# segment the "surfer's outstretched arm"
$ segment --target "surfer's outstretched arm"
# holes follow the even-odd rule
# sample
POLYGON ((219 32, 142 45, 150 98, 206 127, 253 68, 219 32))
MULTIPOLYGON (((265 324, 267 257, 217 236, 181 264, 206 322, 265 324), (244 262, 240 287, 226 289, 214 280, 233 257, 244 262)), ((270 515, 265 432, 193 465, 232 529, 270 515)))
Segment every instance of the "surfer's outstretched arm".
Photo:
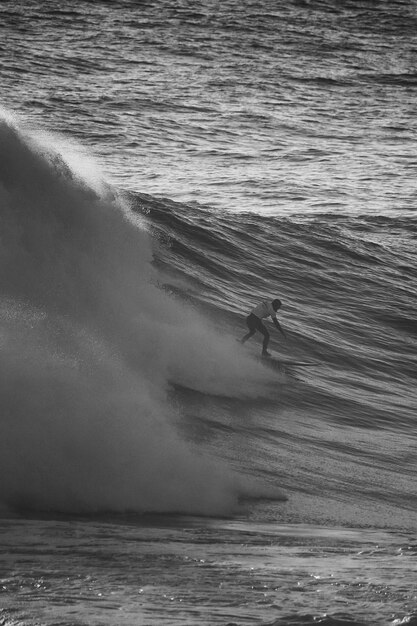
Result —
POLYGON ((286 335, 280 324, 276 318, 272 318, 272 320, 275 326, 286 339, 286 335))

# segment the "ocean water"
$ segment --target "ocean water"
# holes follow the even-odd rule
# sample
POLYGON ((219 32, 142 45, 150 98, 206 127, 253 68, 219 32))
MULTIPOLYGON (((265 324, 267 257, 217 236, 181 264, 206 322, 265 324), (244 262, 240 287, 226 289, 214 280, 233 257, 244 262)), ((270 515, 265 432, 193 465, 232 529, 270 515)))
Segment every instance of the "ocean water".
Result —
POLYGON ((410 1, 308 0, 142 1, 15 2, 0 3, 0 408, 0 624, 6 626, 193 625, 413 625, 417 623, 416 371, 417 221, 415 182, 416 5, 410 1), (260 359, 260 336, 241 346, 246 314, 262 299, 275 297, 283 301, 279 316, 286 339, 271 326, 271 348, 278 356, 272 367, 260 359), (315 363, 297 368, 288 361, 315 363))

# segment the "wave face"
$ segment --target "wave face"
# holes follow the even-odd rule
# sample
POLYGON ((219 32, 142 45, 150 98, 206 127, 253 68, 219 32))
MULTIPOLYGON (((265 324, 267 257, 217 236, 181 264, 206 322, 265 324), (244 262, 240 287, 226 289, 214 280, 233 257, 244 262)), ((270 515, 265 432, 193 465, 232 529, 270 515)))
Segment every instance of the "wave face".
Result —
POLYGON ((413 310, 416 293, 416 269, 413 251, 417 234, 417 219, 413 217, 336 216, 320 215, 310 219, 303 217, 284 218, 250 214, 230 215, 137 196, 138 210, 148 214, 161 244, 156 254, 156 265, 168 274, 167 285, 226 320, 233 328, 244 330, 244 315, 262 298, 280 297, 284 302, 280 314, 289 335, 287 343, 275 334, 275 347, 296 359, 318 361, 324 369, 316 372, 314 381, 321 389, 320 402, 331 402, 334 418, 357 424, 358 420, 372 427, 390 423, 393 428, 414 429, 416 404, 413 383, 417 362, 415 355, 417 327, 413 310))
POLYGON ((1 290, 1 377, 0 470, 2 477, 0 499, 3 505, 69 511, 122 510, 176 510, 208 513, 231 511, 240 491, 238 479, 228 467, 213 463, 176 435, 177 412, 167 397, 169 384, 175 383, 210 392, 251 396, 264 384, 260 365, 249 360, 237 362, 235 342, 214 330, 195 310, 172 298, 157 287, 149 236, 124 202, 96 179, 88 179, 81 156, 77 173, 75 154, 70 167, 66 158, 67 148, 52 140, 22 133, 10 119, 3 118, 0 124, 1 290))
MULTIPOLYGON (((199 308, 232 336, 243 336, 247 312, 262 298, 281 297, 280 319, 288 337, 286 341, 271 328, 272 348, 291 360, 316 361, 316 367, 283 370, 276 375, 275 395, 226 405, 200 397, 193 399, 192 410, 184 403, 184 411, 214 429, 216 450, 239 461, 240 467, 285 488, 290 498, 278 515, 284 520, 342 524, 415 527, 414 454, 417 407, 414 384, 417 361, 415 353, 417 328, 413 311, 416 294, 416 268, 413 253, 417 230, 416 217, 328 216, 282 218, 249 214, 233 215, 135 195, 136 210, 145 216, 157 243, 153 258, 165 290, 199 308)), ((241 356, 259 354, 262 339, 256 335, 242 350, 241 356)))

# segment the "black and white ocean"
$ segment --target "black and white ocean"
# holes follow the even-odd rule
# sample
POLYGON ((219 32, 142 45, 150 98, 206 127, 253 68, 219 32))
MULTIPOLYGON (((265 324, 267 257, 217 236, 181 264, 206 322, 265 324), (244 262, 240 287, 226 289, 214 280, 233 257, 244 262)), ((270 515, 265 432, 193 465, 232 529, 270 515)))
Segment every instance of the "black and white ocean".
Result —
POLYGON ((254 625, 417 625, 416 373, 417 223, 416 173, 417 5, 411 0, 226 0, 4 1, 0 5, 0 622, 3 626, 254 625), (271 325, 272 349, 287 360, 316 362, 314 368, 266 367, 260 359, 260 336, 242 346, 236 341, 246 332, 245 315, 262 299, 276 297, 284 301, 279 317, 288 339, 282 338, 271 325))

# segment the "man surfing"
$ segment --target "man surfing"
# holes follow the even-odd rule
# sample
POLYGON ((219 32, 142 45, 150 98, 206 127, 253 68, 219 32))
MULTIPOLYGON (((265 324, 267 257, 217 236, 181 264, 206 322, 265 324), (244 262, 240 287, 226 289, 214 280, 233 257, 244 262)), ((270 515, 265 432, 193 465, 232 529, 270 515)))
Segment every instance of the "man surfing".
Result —
POLYGON ((264 335, 262 350, 262 357, 271 357, 271 354, 267 351, 270 335, 262 320, 268 317, 271 317, 274 324, 284 337, 286 336, 279 322, 278 322, 276 313, 282 305, 282 303, 278 298, 271 301, 263 301, 256 306, 247 317, 246 321, 249 331, 241 340, 242 344, 246 342, 249 338, 253 336, 257 330, 264 335))

